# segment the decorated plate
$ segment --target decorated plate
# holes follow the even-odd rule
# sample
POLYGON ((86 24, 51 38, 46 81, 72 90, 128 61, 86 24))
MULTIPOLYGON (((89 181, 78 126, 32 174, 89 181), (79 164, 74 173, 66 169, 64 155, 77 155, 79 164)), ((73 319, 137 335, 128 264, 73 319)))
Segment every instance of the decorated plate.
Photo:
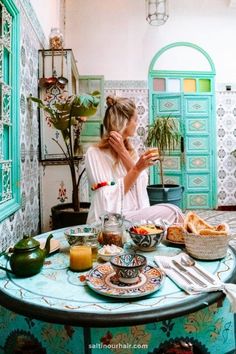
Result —
POLYGON ((150 265, 146 266, 143 271, 140 275, 137 283, 130 285, 123 283, 118 279, 110 263, 107 263, 98 265, 98 266, 91 270, 87 276, 87 283, 90 288, 96 292, 103 295, 111 297, 124 298, 133 298, 145 296, 150 294, 156 291, 161 287, 164 280, 164 276, 160 269, 150 265))

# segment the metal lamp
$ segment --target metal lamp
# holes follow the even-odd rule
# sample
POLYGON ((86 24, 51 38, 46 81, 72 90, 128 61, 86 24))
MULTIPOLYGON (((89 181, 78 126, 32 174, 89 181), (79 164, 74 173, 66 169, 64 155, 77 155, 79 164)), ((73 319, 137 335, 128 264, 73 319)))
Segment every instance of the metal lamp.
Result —
POLYGON ((152 25, 157 26, 162 25, 166 22, 169 17, 168 10, 168 0, 146 0, 146 19, 150 25, 152 25))

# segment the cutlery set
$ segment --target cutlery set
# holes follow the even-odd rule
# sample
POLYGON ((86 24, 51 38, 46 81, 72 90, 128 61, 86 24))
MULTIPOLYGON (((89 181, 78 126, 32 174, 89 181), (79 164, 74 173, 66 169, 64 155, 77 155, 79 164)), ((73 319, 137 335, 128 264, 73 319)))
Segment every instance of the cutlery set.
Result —
POLYGON ((176 259, 170 260, 163 260, 159 261, 160 265, 166 270, 170 270, 176 274, 187 284, 191 286, 196 286, 196 285, 200 287, 205 288, 209 286, 209 282, 212 285, 216 285, 217 281, 206 273, 196 265, 194 260, 190 257, 186 255, 187 256, 184 255, 181 259, 177 261, 176 259), (197 275, 201 275, 201 279, 197 277, 197 275), (188 270, 190 269, 194 271, 194 272, 188 270), (205 281, 202 280, 204 279, 205 281))

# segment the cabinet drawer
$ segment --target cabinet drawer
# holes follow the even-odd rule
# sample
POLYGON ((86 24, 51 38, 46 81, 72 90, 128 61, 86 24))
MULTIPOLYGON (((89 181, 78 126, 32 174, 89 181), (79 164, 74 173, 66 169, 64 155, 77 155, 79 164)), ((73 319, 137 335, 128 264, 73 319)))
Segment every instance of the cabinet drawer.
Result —
POLYGON ((188 116, 203 115, 208 116, 209 112, 210 106, 209 98, 207 97, 198 98, 192 97, 187 97, 185 101, 185 114, 188 116))
POLYGON ((172 170, 176 171, 181 172, 181 161, 180 156, 165 156, 165 158, 163 162, 163 166, 165 171, 172 170))
POLYGON ((187 208, 190 209, 204 209, 211 208, 210 201, 209 193, 188 193, 187 198, 187 208))
POLYGON ((192 175, 187 175, 187 189, 194 190, 203 190, 201 189, 209 190, 210 186, 210 181, 209 174, 196 174, 192 175))
POLYGON ((201 172, 205 171, 208 172, 210 164, 209 163, 209 156, 202 156, 198 155, 200 156, 188 156, 187 159, 186 164, 186 168, 188 172, 194 171, 201 172))
POLYGON ((198 134, 203 133, 209 133, 209 124, 208 119, 204 118, 200 118, 194 119, 187 118, 185 123, 186 125, 186 132, 187 134, 192 133, 190 134, 194 133, 198 134))
POLYGON ((187 145, 187 149, 188 153, 197 153, 195 152, 208 153, 209 151, 209 138, 207 137, 187 137, 187 142, 186 140, 187 145))
POLYGON ((154 104, 154 117, 158 115, 163 114, 174 113, 175 115, 179 115, 181 111, 181 96, 161 97, 158 98, 155 94, 154 96, 153 102, 154 104))

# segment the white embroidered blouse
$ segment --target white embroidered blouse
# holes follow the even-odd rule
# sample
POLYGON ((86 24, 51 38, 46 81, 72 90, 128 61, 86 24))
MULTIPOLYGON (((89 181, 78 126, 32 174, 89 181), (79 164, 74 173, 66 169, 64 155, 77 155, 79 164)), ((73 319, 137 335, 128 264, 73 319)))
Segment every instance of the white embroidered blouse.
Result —
POLYGON ((127 212, 136 210, 150 206, 146 188, 148 181, 148 176, 146 171, 144 171, 140 174, 132 188, 124 195, 124 187, 123 180, 127 172, 122 162, 115 163, 115 161, 109 150, 103 150, 91 145, 87 151, 85 157, 85 166, 88 180, 90 187, 94 186, 95 191, 92 191, 92 196, 91 205, 87 221, 89 224, 99 220, 99 216, 107 212, 123 213, 125 216, 127 212), (102 184, 106 186, 99 187, 98 184, 102 184))

